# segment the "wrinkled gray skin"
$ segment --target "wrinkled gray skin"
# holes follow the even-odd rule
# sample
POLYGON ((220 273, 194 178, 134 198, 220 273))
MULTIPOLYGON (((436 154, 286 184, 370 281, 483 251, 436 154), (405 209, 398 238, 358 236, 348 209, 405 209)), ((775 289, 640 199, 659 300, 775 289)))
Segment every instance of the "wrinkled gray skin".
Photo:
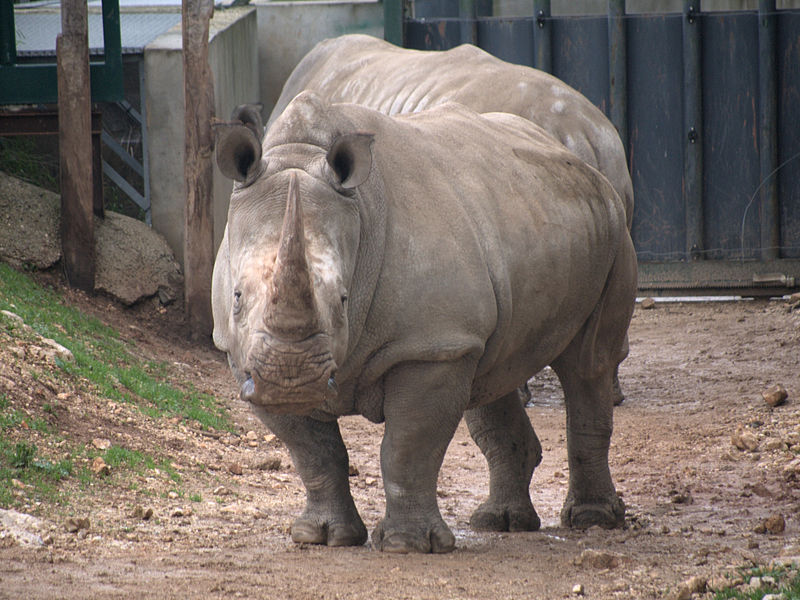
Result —
MULTIPOLYGON (((579 92, 547 73, 531 68, 507 63, 472 45, 462 45, 448 51, 423 51, 404 49, 368 35, 352 34, 320 42, 303 58, 290 75, 270 116, 267 129, 297 94, 304 90, 313 91, 328 101, 356 103, 390 115, 416 112, 445 103, 455 101, 480 113, 504 112, 521 116, 541 126, 581 159, 605 175, 625 204, 627 225, 630 230, 633 216, 633 190, 623 145, 614 126, 600 110, 579 92)), ((615 404, 620 404, 625 398, 615 374, 615 404)))
POLYGON ((217 163, 234 180, 226 238, 215 263, 212 296, 215 344, 226 352, 243 397, 287 446, 307 491, 307 508, 291 527, 294 541, 342 546, 363 544, 368 536, 349 491, 347 455, 335 417, 355 413, 386 426, 380 454, 387 513, 373 533, 373 545, 387 552, 446 552, 454 549, 454 537, 437 509, 436 484, 443 456, 462 416, 490 465, 490 496, 472 515, 472 527, 485 530, 536 530, 540 523, 527 491, 542 450, 514 389, 549 363, 558 375, 565 391, 570 479, 561 521, 573 527, 622 525, 625 507, 615 492, 608 466, 615 368, 625 355, 625 339, 636 287, 636 263, 623 203, 604 177, 571 154, 536 125, 508 113, 480 115, 454 103, 413 115, 390 117, 356 104, 330 104, 304 91, 272 125, 262 145, 251 127, 234 123, 218 129, 217 163))

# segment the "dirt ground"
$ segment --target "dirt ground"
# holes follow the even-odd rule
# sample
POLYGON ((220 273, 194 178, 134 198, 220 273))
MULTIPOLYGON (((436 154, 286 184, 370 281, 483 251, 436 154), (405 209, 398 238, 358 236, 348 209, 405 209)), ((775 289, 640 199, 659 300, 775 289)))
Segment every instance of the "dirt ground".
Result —
MULTIPOLYGON (((583 584, 585 598, 667 598, 687 579, 698 575, 717 587, 739 567, 800 555, 800 310, 792 311, 785 300, 699 303, 659 303, 650 311, 637 306, 630 330, 631 353, 619 373, 627 399, 616 410, 611 452, 611 472, 628 509, 627 529, 572 531, 559 526, 559 513, 567 488, 564 412, 559 383, 547 371, 531 382, 534 401, 528 412, 544 448, 544 460, 534 475, 530 494, 543 523, 540 532, 518 534, 475 534, 468 527, 469 516, 488 493, 488 473, 483 458, 462 424, 450 446, 440 475, 439 498, 442 514, 457 536, 457 550, 447 555, 385 555, 366 546, 345 549, 294 545, 287 532, 304 505, 304 491, 284 448, 238 401, 224 357, 209 347, 185 341, 174 313, 161 314, 150 306, 124 310, 104 300, 69 292, 71 300, 132 338, 143 355, 165 361, 200 389, 213 392, 234 411, 238 433, 205 432, 184 423, 151 420, 127 405, 117 405, 72 389, 43 391, 60 397, 67 407, 58 424, 75 441, 106 437, 116 445, 168 455, 181 476, 184 495, 170 494, 166 476, 141 476, 137 486, 107 485, 66 511, 90 520, 89 530, 66 531, 64 510, 30 507, 43 521, 44 546, 22 546, 6 538, 0 542, 0 598, 190 598, 363 599, 546 599, 575 597, 574 586, 583 584), (765 404, 760 391, 779 383, 789 391, 788 403, 773 409, 765 404), (782 515, 786 531, 757 533, 766 518, 782 515), (742 434, 755 450, 739 450, 731 441, 742 434)), ((378 456, 382 428, 355 416, 340 421, 354 467, 351 483, 356 503, 370 531, 382 516, 384 505, 378 456)), ((41 395, 14 360, 0 353, 2 386, 15 377, 17 395, 27 389, 34 400, 41 395)))

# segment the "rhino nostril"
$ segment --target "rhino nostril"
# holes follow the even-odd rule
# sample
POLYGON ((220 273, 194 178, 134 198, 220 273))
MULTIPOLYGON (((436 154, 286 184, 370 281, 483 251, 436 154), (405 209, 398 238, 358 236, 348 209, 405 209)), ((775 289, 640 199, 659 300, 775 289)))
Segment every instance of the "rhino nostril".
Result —
POLYGON ((250 401, 254 397, 255 393, 255 385, 252 378, 248 373, 248 377, 241 386, 241 398, 246 401, 250 401))

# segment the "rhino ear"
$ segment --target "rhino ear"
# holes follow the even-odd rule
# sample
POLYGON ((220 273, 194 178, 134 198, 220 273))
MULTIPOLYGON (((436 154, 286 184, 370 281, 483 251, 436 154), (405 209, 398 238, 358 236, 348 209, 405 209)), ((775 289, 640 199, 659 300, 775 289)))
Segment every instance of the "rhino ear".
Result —
POLYGON ((260 143, 263 140, 264 134, 264 128, 261 113, 264 104, 258 103, 253 104, 242 104, 233 109, 230 120, 233 122, 239 121, 254 132, 260 143))
POLYGON ((358 132, 340 135, 334 142, 326 157, 328 164, 333 171, 339 184, 346 189, 352 189, 362 184, 368 178, 372 165, 372 146, 374 139, 374 135, 370 133, 358 132))
POLYGON ((215 124, 216 139, 215 152, 217 165, 222 173, 227 177, 239 182, 247 181, 256 166, 260 163, 262 151, 260 139, 252 127, 245 125, 240 122, 231 123, 219 122, 215 124))

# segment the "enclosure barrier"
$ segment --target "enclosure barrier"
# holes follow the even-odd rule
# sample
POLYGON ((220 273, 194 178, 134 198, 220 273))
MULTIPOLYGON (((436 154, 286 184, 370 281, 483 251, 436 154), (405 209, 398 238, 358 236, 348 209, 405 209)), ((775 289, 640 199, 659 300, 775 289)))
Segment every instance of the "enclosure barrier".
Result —
POLYGON ((776 9, 775 0, 761 0, 757 11, 700 12, 698 0, 685 0, 681 12, 658 14, 627 14, 624 0, 609 0, 607 15, 553 16, 550 0, 532 0, 533 14, 520 17, 495 16, 491 0, 385 0, 386 39, 409 48, 442 50, 470 42, 509 62, 535 67, 551 73, 582 92, 608 115, 620 134, 628 156, 635 197, 633 236, 639 261, 640 289, 647 293, 707 293, 784 294, 800 285, 800 58, 800 10, 776 9))

